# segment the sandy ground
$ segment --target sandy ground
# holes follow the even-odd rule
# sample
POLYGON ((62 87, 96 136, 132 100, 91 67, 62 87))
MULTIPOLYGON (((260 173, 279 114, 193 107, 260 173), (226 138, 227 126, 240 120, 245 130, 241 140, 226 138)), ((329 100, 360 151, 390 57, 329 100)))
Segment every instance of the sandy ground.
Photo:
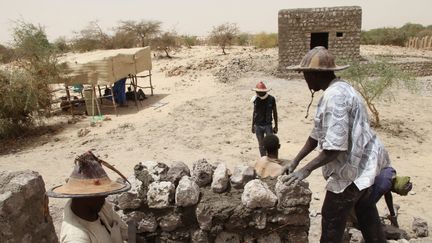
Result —
MULTIPOLYGON (((272 75, 277 67, 277 49, 261 50, 250 48, 236 47, 229 50, 225 57, 218 48, 210 47, 194 47, 190 49, 183 49, 173 54, 174 59, 154 58, 153 81, 156 87, 155 95, 145 100, 139 111, 131 104, 126 108, 120 108, 120 116, 106 115, 112 119, 101 122, 95 127, 90 127, 90 118, 83 118, 75 124, 66 124, 67 118, 59 117, 51 119, 50 123, 63 123, 62 129, 32 140, 29 145, 0 156, 0 170, 23 170, 28 169, 38 171, 43 177, 48 188, 63 182, 70 174, 75 156, 91 148, 104 159, 112 163, 127 176, 132 175, 134 165, 141 161, 152 160, 169 163, 179 160, 191 165, 198 159, 205 158, 212 162, 223 161, 231 168, 238 163, 247 163, 256 159, 259 155, 256 138, 250 131, 252 110, 250 99, 253 94, 251 88, 259 81, 264 81, 273 89, 270 93, 276 97, 279 115, 279 135, 281 142, 280 157, 290 159, 296 155, 311 131, 313 114, 320 95, 314 99, 309 118, 304 118, 310 94, 304 81, 279 79, 272 75), (78 131, 85 128, 90 131, 87 135, 80 137, 78 131), (218 81, 222 77, 226 83, 218 81)), ((432 224, 432 187, 432 156, 430 152, 432 127, 432 77, 424 77, 420 79, 424 88, 421 93, 413 94, 403 89, 394 90, 395 99, 390 102, 379 102, 378 106, 385 129, 379 129, 377 132, 389 151, 392 162, 399 174, 411 176, 414 186, 413 192, 405 197, 394 195, 394 202, 401 206, 399 219, 401 228, 410 231, 413 217, 422 217, 432 224)), ((316 242, 320 234, 320 215, 315 216, 320 209, 325 192, 324 187, 325 183, 320 170, 315 170, 308 179, 313 193, 313 198, 310 209, 313 215, 310 233, 311 242, 316 242)), ((50 209, 58 231, 61 221, 61 213, 65 200, 51 198, 50 209)), ((361 49, 369 55, 374 51, 380 53, 389 50, 386 48, 366 46, 361 49)), ((380 214, 385 215, 384 202, 379 202, 380 214)), ((314 155, 310 155, 301 164, 310 161, 314 155)), ((420 52, 420 56, 424 54, 430 55, 430 52, 420 52)), ((403 48, 403 53, 410 51, 403 48)))

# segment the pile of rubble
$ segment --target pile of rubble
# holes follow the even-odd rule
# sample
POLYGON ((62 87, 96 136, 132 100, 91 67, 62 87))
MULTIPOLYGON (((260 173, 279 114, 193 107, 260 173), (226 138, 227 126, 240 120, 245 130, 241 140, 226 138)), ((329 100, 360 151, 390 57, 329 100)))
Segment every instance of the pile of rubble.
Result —
POLYGON ((119 212, 129 224, 136 224, 137 236, 137 242, 244 242, 308 242, 309 221, 309 206, 311 198, 311 193, 306 182, 301 183, 296 186, 287 186, 281 182, 281 177, 274 179, 260 179, 256 177, 253 168, 243 165, 236 166, 231 174, 224 163, 210 164, 204 159, 194 163, 192 171, 182 162, 174 162, 170 168, 166 164, 149 161, 141 163, 135 166, 135 176, 132 180, 134 185, 133 190, 110 198, 119 212))

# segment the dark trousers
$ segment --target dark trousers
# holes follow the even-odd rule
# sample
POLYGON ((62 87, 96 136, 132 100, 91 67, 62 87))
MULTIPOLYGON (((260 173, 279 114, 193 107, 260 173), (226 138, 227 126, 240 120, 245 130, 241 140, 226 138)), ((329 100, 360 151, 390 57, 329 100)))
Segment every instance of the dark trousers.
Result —
POLYGON ((259 125, 255 125, 255 132, 259 145, 259 149, 261 157, 264 156, 266 156, 266 151, 263 145, 263 141, 265 135, 266 136, 270 134, 273 134, 272 126, 270 125, 261 126, 259 125))
POLYGON ((322 233, 320 242, 325 243, 340 243, 342 240, 346 224, 347 218, 353 207, 357 217, 360 230, 366 243, 377 243, 386 242, 375 203, 370 203, 369 199, 372 188, 370 187, 361 191, 359 191, 356 185, 353 183, 343 191, 343 192, 338 194, 328 191, 326 193, 325 199, 322 208, 322 233))

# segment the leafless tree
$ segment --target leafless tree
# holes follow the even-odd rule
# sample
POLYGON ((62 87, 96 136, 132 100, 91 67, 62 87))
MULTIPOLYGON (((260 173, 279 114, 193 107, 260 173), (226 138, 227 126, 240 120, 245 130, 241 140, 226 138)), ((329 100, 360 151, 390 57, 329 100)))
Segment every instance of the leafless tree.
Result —
POLYGON ((221 25, 213 27, 213 29, 210 34, 210 41, 215 44, 221 47, 223 54, 226 55, 225 48, 231 45, 232 45, 235 39, 239 34, 239 29, 237 25, 238 24, 230 23, 226 23, 221 25))

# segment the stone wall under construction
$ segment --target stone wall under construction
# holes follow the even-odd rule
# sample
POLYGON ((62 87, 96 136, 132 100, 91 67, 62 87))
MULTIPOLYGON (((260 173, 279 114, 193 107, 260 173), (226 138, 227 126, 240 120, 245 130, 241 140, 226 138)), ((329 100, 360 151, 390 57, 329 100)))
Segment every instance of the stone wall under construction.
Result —
POLYGON ((302 182, 296 186, 288 186, 281 182, 281 177, 270 179, 259 179, 252 168, 243 164, 235 167, 232 173, 221 163, 214 165, 203 159, 195 162, 191 171, 183 162, 174 162, 170 168, 166 164, 149 161, 141 163, 135 166, 135 177, 131 179, 133 186, 133 190, 108 198, 114 203, 115 207, 129 225, 135 225, 137 242, 260 242, 293 242, 297 243, 308 242, 308 233, 310 224, 309 213, 309 206, 311 199, 311 193, 306 182, 302 182))

